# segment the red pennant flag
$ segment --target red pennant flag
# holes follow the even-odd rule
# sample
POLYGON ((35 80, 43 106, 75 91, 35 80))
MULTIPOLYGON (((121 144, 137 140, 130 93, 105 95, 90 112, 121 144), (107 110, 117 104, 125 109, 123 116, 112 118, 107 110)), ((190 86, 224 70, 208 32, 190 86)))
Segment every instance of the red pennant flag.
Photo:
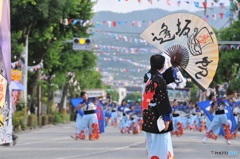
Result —
POLYGON ((142 0, 138 0, 139 4, 141 1, 142 0))
POLYGON ((112 24, 113 27, 116 27, 117 23, 116 21, 113 21, 112 24))
POLYGON ((223 19, 224 15, 224 13, 219 13, 221 19, 223 19))
POLYGON ((131 24, 133 27, 135 25, 135 21, 132 21, 131 24))
POLYGON ((72 23, 73 19, 68 19, 68 24, 72 23))
POLYGON ((202 2, 202 3, 204 7, 205 10, 207 7, 207 2, 202 2))
POLYGON ((152 0, 148 0, 150 4, 152 4, 152 0))

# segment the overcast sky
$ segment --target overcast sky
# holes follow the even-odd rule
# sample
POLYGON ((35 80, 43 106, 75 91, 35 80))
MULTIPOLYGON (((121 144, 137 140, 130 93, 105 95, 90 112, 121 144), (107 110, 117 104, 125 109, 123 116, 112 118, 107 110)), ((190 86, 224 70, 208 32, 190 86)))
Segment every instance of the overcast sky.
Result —
MULTIPOLYGON (((105 11, 110 11, 120 13, 125 13, 134 11, 139 10, 153 9, 156 8, 165 9, 170 11, 183 10, 188 10, 192 12, 198 11, 202 9, 195 7, 194 2, 199 2, 201 8, 202 6, 203 8, 202 2, 206 1, 204 0, 171 0, 172 4, 171 6, 167 4, 167 0, 152 0, 152 4, 150 4, 148 0, 141 0, 141 3, 138 2, 138 0, 97 0, 97 2, 97 3, 94 8, 94 12, 105 11), (179 7, 177 4, 178 1, 181 1, 181 3, 179 7), (190 4, 187 4, 186 1, 190 2, 190 4)), ((219 3, 224 3, 224 6, 229 6, 230 3, 229 0, 219 0, 219 2, 218 3, 214 3, 214 7, 215 6, 219 7, 219 3)), ((207 0, 209 7, 214 1, 212 0, 207 0)), ((96 0, 92 0, 95 1, 96 1, 96 0)))

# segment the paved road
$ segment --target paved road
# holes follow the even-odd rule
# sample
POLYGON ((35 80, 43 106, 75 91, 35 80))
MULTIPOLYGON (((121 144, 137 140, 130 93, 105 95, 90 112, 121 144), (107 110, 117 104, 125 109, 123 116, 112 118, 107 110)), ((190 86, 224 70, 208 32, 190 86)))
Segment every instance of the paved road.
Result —
MULTIPOLYGON (((95 141, 83 140, 73 140, 70 135, 74 134, 75 127, 73 122, 66 124, 52 125, 42 128, 18 133, 19 139, 17 145, 8 147, 0 146, 0 159, 146 159, 144 143, 144 134, 142 133, 137 135, 129 134, 121 134, 117 128, 109 127, 106 128, 106 132, 102 134, 100 139, 95 141)), ((226 145, 223 138, 221 137, 216 141, 212 140, 208 140, 206 144, 200 143, 205 133, 189 131, 185 131, 185 135, 180 137, 172 136, 175 159, 215 159, 240 158, 240 137, 233 140, 231 145, 226 145), (230 151, 235 151, 239 153, 238 155, 210 155, 211 151, 223 152, 230 151)))

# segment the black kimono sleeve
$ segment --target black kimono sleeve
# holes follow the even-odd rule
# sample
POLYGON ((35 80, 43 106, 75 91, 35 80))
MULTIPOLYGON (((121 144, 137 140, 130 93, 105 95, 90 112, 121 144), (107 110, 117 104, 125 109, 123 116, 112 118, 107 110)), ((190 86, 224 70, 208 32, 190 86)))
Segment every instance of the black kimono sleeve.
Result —
POLYGON ((165 79, 167 85, 170 83, 175 82, 174 71, 172 67, 169 68, 162 74, 164 79, 165 79))

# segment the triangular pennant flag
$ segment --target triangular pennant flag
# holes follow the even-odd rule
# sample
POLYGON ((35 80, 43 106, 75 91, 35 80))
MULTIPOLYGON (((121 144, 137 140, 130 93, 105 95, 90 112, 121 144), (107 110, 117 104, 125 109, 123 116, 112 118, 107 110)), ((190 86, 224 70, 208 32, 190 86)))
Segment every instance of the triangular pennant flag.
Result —
POLYGON ((224 3, 220 3, 220 7, 221 9, 224 8, 224 3))
POLYGON ((224 13, 219 13, 221 19, 223 19, 224 13))
POLYGON ((118 35, 119 40, 121 40, 123 38, 122 35, 118 35))
POLYGON ((172 5, 172 4, 171 0, 166 0, 168 5, 172 5))
POLYGON ((97 27, 101 25, 101 23, 100 22, 96 22, 96 25, 95 26, 97 27))
POLYGON ((188 4, 190 4, 190 2, 188 1, 184 1, 188 4))
POLYGON ((139 4, 141 1, 142 0, 138 0, 139 4))
POLYGON ((108 21, 109 28, 111 28, 112 24, 112 21, 108 21))
POLYGON ((216 19, 216 14, 213 14, 212 16, 214 19, 215 21, 216 19))
POLYGON ((127 37, 125 36, 123 37, 126 42, 128 41, 127 37))
POLYGON ((205 15, 204 20, 207 21, 209 20, 209 15, 205 15))
POLYGON ((116 34, 114 34, 115 37, 118 41, 118 35, 116 34))
POLYGON ((122 21, 118 21, 118 25, 122 24, 124 22, 122 21))
POLYGON ((235 5, 235 3, 231 3, 230 5, 230 9, 233 10, 236 8, 235 5))
POLYGON ((207 2, 202 2, 202 3, 204 7, 205 10, 207 7, 207 2))
POLYGON ((141 27, 142 26, 141 21, 137 21, 138 27, 141 27))
POLYGON ((80 25, 82 25, 83 24, 83 20, 80 20, 80 25))
POLYGON ((68 19, 68 24, 72 23, 73 19, 68 19))
POLYGON ((113 27, 116 27, 117 26, 117 22, 115 21, 113 21, 112 24, 113 27))
POLYGON ((148 0, 150 4, 152 4, 152 0, 148 0))
POLYGON ((153 22, 151 19, 148 23, 148 26, 152 24, 153 22))
POLYGON ((135 21, 132 21, 131 24, 133 27, 135 25, 135 21))
POLYGON ((76 19, 73 19, 75 20, 71 23, 74 25, 80 20, 76 19))
POLYGON ((180 6, 181 2, 182 1, 177 1, 177 5, 180 6))
POLYGON ((88 26, 89 24, 89 20, 88 20, 84 22, 83 25, 84 26, 88 26))
POLYGON ((230 15, 230 11, 226 12, 226 17, 229 17, 230 15))
MULTIPOLYGON (((89 24, 90 25, 94 24, 94 21, 92 19, 89 24)), ((104 22, 105 24, 105 21, 104 22)))
POLYGON ((194 2, 195 7, 199 7, 199 2, 194 2))

